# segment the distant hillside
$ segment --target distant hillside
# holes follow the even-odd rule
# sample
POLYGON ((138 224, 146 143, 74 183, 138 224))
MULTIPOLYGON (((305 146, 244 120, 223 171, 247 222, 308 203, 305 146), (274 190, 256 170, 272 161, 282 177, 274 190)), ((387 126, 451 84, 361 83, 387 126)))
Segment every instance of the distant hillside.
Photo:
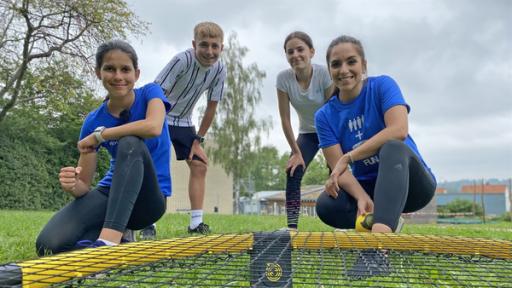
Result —
MULTIPOLYGON (((448 194, 449 193, 453 193, 460 192, 462 186, 467 185, 482 185, 482 179, 462 179, 464 180, 452 181, 446 181, 440 182, 438 183, 438 187, 447 189, 448 194)), ((487 184, 502 185, 508 185, 510 190, 510 180, 508 179, 483 179, 484 183, 487 184)))

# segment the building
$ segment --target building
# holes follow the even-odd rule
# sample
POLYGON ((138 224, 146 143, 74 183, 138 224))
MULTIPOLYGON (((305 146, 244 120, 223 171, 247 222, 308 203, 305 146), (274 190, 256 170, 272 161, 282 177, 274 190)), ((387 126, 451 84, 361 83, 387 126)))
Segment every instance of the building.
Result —
MULTIPOLYGON (((249 211, 250 214, 283 215, 287 214, 286 213, 285 203, 286 199, 285 191, 264 191, 256 193, 249 201, 243 201, 244 211, 249 211)), ((301 187, 301 214, 307 216, 317 216, 316 211, 316 201, 318 197, 324 190, 324 185, 311 185, 301 187)), ((403 214, 408 223, 436 223, 436 201, 433 199, 428 205, 419 211, 413 213, 403 214)))
MULTIPOLYGON (((204 213, 233 214, 233 181, 232 177, 227 175, 225 171, 218 165, 216 165, 209 161, 206 183, 206 190, 204 204, 204 213)), ((189 169, 186 161, 177 161, 175 156, 174 149, 172 149, 171 171, 172 177, 172 196, 167 199, 167 213, 186 212, 190 211, 190 203, 188 193, 189 169)))
POLYGON ((264 214, 274 214, 274 211, 278 211, 278 208, 271 211, 267 208, 267 198, 272 197, 277 194, 281 193, 281 191, 261 191, 253 194, 251 198, 245 197, 241 197, 240 202, 241 207, 240 212, 242 214, 255 214, 259 215, 264 214))
POLYGON ((440 187, 436 187, 435 194, 445 194, 447 193, 447 189, 445 188, 440 187))
MULTIPOLYGON (((274 191, 274 193, 270 194, 263 198, 259 198, 260 208, 260 214, 275 215, 285 215, 286 213, 285 203, 286 199, 285 191, 274 191)), ((309 216, 316 216, 316 212, 315 208, 316 204, 316 200, 320 194, 320 193, 324 191, 324 185, 311 185, 301 187, 301 214, 309 216)))
POLYGON ((478 204, 483 207, 486 216, 497 216, 507 212, 511 212, 511 201, 509 188, 505 185, 481 184, 475 184, 473 185, 466 185, 462 186, 459 192, 451 193, 440 193, 436 195, 437 203, 438 206, 445 205, 456 199, 460 199, 470 201, 478 204))

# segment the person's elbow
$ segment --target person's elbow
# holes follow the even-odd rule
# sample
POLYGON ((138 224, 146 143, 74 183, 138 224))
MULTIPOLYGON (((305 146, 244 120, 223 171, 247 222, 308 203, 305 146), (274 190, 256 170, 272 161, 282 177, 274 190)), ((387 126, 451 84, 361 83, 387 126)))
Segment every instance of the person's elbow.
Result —
POLYGON ((151 125, 147 131, 147 134, 148 138, 151 138, 160 136, 162 132, 162 126, 160 126, 152 125, 152 127, 151 125))
POLYGON ((163 126, 164 124, 160 121, 150 121, 146 127, 145 132, 145 138, 151 138, 160 136, 162 134, 163 126))
POLYGON ((395 136, 394 138, 398 140, 403 141, 407 138, 408 134, 408 127, 406 126, 399 126, 397 127, 396 127, 394 135, 395 136))

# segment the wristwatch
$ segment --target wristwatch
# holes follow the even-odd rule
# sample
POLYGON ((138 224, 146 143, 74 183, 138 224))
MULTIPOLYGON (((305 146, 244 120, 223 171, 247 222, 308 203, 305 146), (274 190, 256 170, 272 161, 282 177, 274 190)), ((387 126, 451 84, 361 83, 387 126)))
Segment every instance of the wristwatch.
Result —
POLYGON ((106 141, 102 136, 101 133, 107 128, 103 126, 100 126, 96 128, 93 133, 96 139, 99 143, 100 144, 106 141))
POLYGON ((204 137, 197 134, 195 136, 196 141, 197 139, 199 143, 204 143, 205 139, 204 137))

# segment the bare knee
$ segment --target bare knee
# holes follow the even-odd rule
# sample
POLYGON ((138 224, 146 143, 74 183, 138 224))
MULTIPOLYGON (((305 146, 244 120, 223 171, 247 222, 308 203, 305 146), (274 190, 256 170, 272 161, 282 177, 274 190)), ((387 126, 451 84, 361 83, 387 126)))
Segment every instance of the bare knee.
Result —
POLYGON ((193 160, 191 161, 190 161, 189 165, 191 173, 191 176, 196 177, 205 177, 207 172, 207 165, 203 162, 199 160, 193 160))

